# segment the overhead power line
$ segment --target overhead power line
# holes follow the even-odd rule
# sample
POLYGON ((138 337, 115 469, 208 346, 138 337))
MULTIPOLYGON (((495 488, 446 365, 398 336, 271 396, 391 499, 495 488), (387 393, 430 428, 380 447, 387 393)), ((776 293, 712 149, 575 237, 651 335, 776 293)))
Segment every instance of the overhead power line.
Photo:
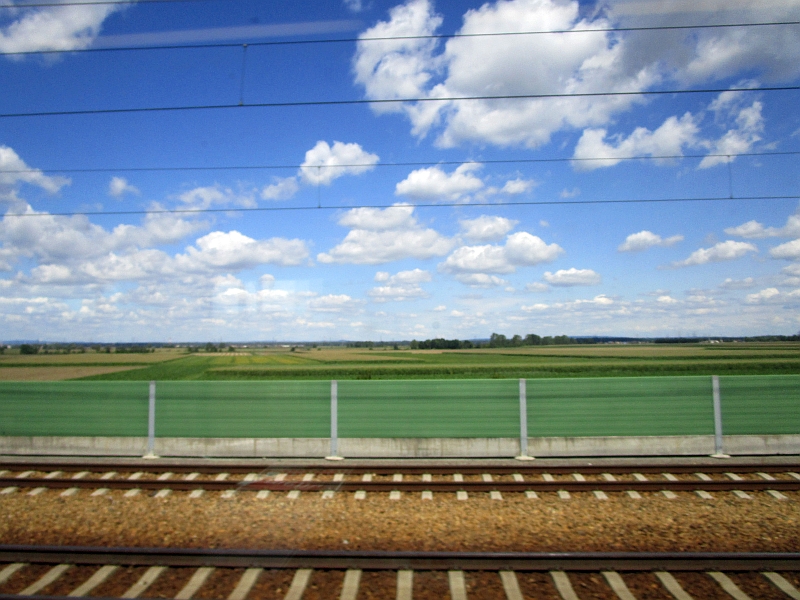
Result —
POLYGON ((22 113, 1 113, 0 118, 7 118, 117 114, 191 111, 200 110, 215 110, 237 108, 271 108, 321 106, 365 105, 376 104, 393 104, 417 102, 455 102, 460 101, 546 99, 565 98, 666 95, 705 94, 734 92, 800 91, 800 86, 771 86, 756 88, 743 87, 735 88, 712 88, 640 91, 617 91, 533 94, 430 97, 379 99, 318 100, 256 103, 236 103, 150 107, 41 111, 22 113))
MULTIPOLYGON (((745 23, 733 23, 615 27, 583 28, 551 30, 535 30, 512 32, 462 33, 404 36, 383 36, 268 41, 247 41, 248 46, 280 46, 320 44, 416 40, 523 36, 557 34, 615 33, 620 32, 659 31, 740 28, 800 25, 800 20, 745 23)), ((160 50, 222 48, 241 47, 243 43, 225 42, 209 42, 205 43, 139 45, 133 46, 103 46, 69 49, 49 49, 3 52, 0 55, 15 56, 46 54, 83 53, 160 50)), ((153 2, 192 2, 209 0, 149 0, 153 2)), ((131 4, 136 2, 108 2, 108 4, 131 4)), ((103 4, 101 3, 87 2, 77 4, 103 4)), ((0 8, 7 8, 7 5, 0 5, 0 8)), ((46 3, 38 6, 51 6, 46 3)), ((57 4, 61 6, 70 4, 57 4)))
POLYGON ((646 199, 634 199, 523 201, 503 202, 499 203, 483 202, 462 203, 454 202, 430 203, 412 203, 397 205, 364 204, 341 206, 324 205, 308 206, 293 206, 239 207, 192 209, 166 209, 144 210, 54 212, 32 213, 6 213, 3 217, 32 217, 111 216, 134 215, 177 214, 238 213, 306 211, 325 210, 349 210, 361 208, 386 209, 401 206, 411 206, 415 208, 438 208, 457 207, 464 208, 489 206, 499 208, 512 206, 569 205, 643 204, 656 203, 719 202, 773 200, 800 200, 800 195, 774 195, 770 196, 704 197, 646 199))
POLYGON ((0 174, 49 173, 97 173, 209 171, 268 170, 320 169, 382 167, 413 167, 450 166, 468 164, 528 164, 541 163, 619 161, 696 159, 709 158, 724 158, 728 159, 748 157, 789 156, 800 155, 800 151, 770 151, 766 152, 724 153, 669 155, 603 156, 574 158, 570 157, 537 158, 521 159, 503 159, 389 162, 369 163, 344 163, 332 165, 280 164, 212 166, 122 167, 74 168, 48 168, 0 169, 0 174))

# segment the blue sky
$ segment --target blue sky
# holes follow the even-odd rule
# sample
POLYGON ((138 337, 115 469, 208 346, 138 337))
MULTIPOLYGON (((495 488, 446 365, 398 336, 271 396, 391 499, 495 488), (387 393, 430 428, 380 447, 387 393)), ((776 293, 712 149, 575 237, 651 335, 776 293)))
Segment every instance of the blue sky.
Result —
POLYGON ((619 31, 623 28, 800 21, 800 1, 616 0, 581 3, 562 0, 500 0, 493 2, 274 1, 228 0, 25 7, 26 1, 0 2, 0 263, 0 339, 117 341, 366 340, 488 337, 490 333, 641 336, 794 334, 800 329, 800 153, 800 91, 762 89, 797 86, 800 79, 800 25, 619 31), (25 116, 15 113, 226 105, 219 109, 25 116), (410 100, 396 103, 254 107, 247 104, 340 100, 410 100), (717 92, 641 95, 637 92, 712 89, 717 92), (543 95, 556 97, 457 100, 451 98, 543 95), (262 44, 331 39, 359 40, 310 44, 262 44), (167 49, 155 47, 199 44, 217 47, 167 49), (140 50, 86 52, 80 50, 133 47, 140 50), (470 34, 446 39, 420 36, 470 34))

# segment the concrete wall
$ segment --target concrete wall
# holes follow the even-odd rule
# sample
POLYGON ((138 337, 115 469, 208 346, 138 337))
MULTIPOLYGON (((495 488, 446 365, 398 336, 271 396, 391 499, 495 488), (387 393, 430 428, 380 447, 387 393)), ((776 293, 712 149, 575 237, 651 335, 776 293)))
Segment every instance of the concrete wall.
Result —
MULTIPOLYGON (((714 452, 714 436, 653 436, 640 437, 528 438, 528 454, 537 457, 619 456, 692 456, 709 455, 714 452)), ((512 457, 519 454, 519 440, 515 438, 343 438, 338 441, 339 454, 347 458, 485 458, 512 457)), ((157 438, 155 447, 156 455, 182 457, 279 457, 318 458, 330 454, 330 439, 321 438, 157 438)), ((0 454, 11 455, 92 456, 142 456, 146 451, 147 439, 142 437, 0 437, 0 454)), ((774 436, 725 436, 723 446, 726 454, 737 455, 800 454, 800 435, 774 436)))

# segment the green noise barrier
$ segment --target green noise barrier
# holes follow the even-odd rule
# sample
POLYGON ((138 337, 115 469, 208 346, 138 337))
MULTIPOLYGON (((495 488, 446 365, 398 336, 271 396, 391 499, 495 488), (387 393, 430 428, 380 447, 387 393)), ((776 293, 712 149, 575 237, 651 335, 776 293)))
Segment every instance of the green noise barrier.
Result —
POLYGON ((718 435, 769 435, 800 434, 800 375, 770 375, 762 376, 603 378, 500 380, 350 380, 336 381, 156 381, 151 425, 148 429, 148 382, 0 382, 0 436, 94 436, 204 438, 473 438, 718 435), (718 381, 716 429, 712 381, 718 381))

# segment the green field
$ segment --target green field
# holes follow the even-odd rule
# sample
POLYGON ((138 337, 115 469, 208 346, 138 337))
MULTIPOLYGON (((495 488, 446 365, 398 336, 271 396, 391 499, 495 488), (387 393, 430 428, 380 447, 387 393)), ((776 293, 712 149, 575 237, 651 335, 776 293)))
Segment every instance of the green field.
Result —
POLYGON ((147 355, 90 353, 82 354, 21 356, 17 355, 0 355, 0 381, 74 379, 119 381, 176 380, 262 380, 467 379, 624 377, 686 375, 712 375, 800 374, 800 343, 726 343, 720 344, 585 345, 443 351, 337 348, 264 349, 232 354, 192 354, 180 349, 163 350, 147 355))

